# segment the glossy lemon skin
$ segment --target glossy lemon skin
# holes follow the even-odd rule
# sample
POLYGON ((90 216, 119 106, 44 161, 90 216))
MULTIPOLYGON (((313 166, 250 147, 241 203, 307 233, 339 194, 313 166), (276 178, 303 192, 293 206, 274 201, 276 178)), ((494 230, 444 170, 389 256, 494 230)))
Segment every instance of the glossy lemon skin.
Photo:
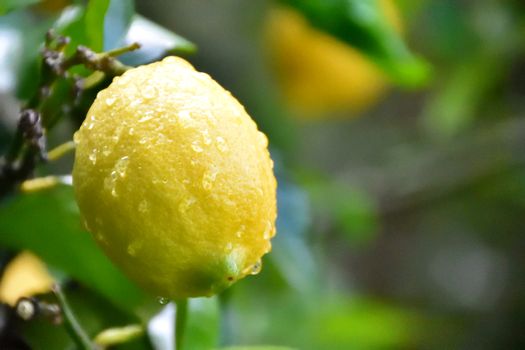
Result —
POLYGON ((276 184, 267 139, 237 100, 206 74, 198 72, 182 58, 169 57, 161 61, 129 70, 98 94, 75 138, 77 145, 73 176, 76 198, 87 229, 111 259, 134 281, 157 296, 174 299, 213 295, 248 274, 259 272, 261 257, 271 249, 270 239, 275 235, 276 203, 276 184))

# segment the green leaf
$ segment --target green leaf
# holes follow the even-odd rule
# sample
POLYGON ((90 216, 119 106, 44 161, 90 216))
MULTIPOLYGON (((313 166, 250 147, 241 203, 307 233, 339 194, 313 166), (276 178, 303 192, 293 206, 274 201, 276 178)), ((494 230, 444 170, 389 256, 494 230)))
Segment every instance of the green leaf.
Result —
POLYGON ((234 346, 232 347, 228 347, 217 349, 215 350, 296 350, 293 348, 277 346, 234 346))
POLYGON ((5 15, 7 12, 23 8, 27 6, 35 4, 40 2, 42 0, 2 0, 0 3, 0 16, 5 15))
POLYGON ((111 0, 104 19, 104 51, 111 50, 124 45, 124 41, 126 34, 128 31, 134 15, 135 14, 134 3, 132 0, 111 0))
POLYGON ((125 41, 126 45, 135 42, 141 43, 141 49, 122 55, 120 60, 129 65, 138 65, 151 62, 159 59, 169 54, 184 55, 192 54, 196 51, 196 47, 193 43, 161 26, 139 15, 135 15, 128 32, 125 41))
POLYGON ((2 51, 0 61, 0 90, 7 91, 16 91, 16 95, 21 99, 28 99, 33 95, 39 80, 39 52, 45 33, 50 25, 49 20, 35 21, 34 17, 27 11, 16 11, 0 17, 0 51, 2 51))
POLYGON ((86 10, 85 16, 84 23, 86 34, 88 41, 88 46, 92 49, 96 51, 102 51, 104 46, 104 21, 106 12, 109 7, 110 0, 90 0, 87 5, 86 10))
POLYGON ((355 246, 363 245, 371 241, 376 236, 378 225, 377 210, 374 202, 368 194, 358 189, 328 179, 320 175, 303 172, 299 174, 300 182, 309 193, 315 208, 323 214, 329 216, 335 221, 349 243, 355 246))
POLYGON ((422 85, 428 80, 430 73, 430 67, 425 61, 411 53, 400 36, 390 24, 382 10, 378 0, 280 0, 284 3, 293 7, 298 10, 316 27, 323 30, 346 43, 357 48, 379 65, 393 80, 399 84, 411 87, 422 85))
POLYGON ((141 306, 146 299, 145 295, 114 266, 96 245, 91 236, 82 227, 79 212, 73 197, 72 187, 60 186, 50 190, 32 194, 20 194, 0 206, 0 244, 16 249, 29 249, 39 256, 51 266, 62 271, 95 290, 110 300, 116 305, 128 310, 141 306))
POLYGON ((422 319, 414 312, 400 307, 366 298, 358 298, 336 297, 323 305, 318 311, 315 318, 309 319, 309 332, 313 337, 312 341, 318 346, 314 348, 325 349, 393 349, 418 348, 413 344, 418 341, 419 335, 422 330, 422 319))
POLYGON ((186 329, 182 348, 186 349, 201 350, 206 350, 211 349, 217 345, 219 337, 219 307, 217 297, 211 298, 193 298, 188 300, 188 309, 186 329))

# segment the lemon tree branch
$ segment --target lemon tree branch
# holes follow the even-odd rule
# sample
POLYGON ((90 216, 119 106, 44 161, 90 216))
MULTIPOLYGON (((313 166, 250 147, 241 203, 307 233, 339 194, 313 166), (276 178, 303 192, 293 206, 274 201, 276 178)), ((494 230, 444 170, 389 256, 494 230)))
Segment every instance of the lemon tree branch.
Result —
POLYGON ((123 64, 114 57, 126 52, 138 49, 141 45, 134 43, 125 47, 102 53, 97 53, 84 46, 78 46, 74 54, 68 57, 64 52, 70 41, 68 37, 58 36, 51 31, 46 34, 45 46, 42 52, 42 59, 40 83, 36 92, 21 111, 14 138, 8 151, 0 160, 0 199, 14 190, 18 184, 31 177, 37 164, 48 160, 46 148, 46 133, 61 117, 74 107, 83 91, 97 85, 106 77, 120 75, 130 67, 123 64), (85 78, 73 77, 69 69, 77 65, 82 65, 95 72, 85 78), (64 102, 60 96, 63 92, 58 85, 65 80, 71 83, 73 98, 69 101, 64 102))

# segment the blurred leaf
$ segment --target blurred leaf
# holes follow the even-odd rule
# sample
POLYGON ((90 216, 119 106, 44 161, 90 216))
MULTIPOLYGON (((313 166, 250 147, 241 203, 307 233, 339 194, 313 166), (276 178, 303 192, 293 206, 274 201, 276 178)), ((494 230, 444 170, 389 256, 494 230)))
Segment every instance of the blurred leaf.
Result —
POLYGON ((88 40, 88 46, 92 49, 96 51, 102 51, 104 46, 104 20, 107 9, 109 8, 110 0, 90 0, 87 4, 84 22, 84 27, 86 32, 86 36, 88 40))
POLYGON ((84 230, 81 225, 79 212, 73 197, 72 187, 60 186, 48 191, 31 194, 20 194, 8 201, 0 204, 0 243, 15 249, 27 249, 34 252, 50 265, 63 271, 101 294, 117 305, 125 309, 133 309, 138 307, 146 298, 142 291, 129 281, 108 259, 96 245, 89 233, 84 230))
POLYGON ((180 55, 192 54, 196 51, 196 47, 193 43, 163 27, 139 15, 135 15, 132 21, 125 39, 126 44, 137 42, 141 44, 141 49, 136 51, 127 53, 121 56, 121 60, 128 65, 138 65, 148 63, 159 59, 169 54, 180 55))
POLYGON ((0 17, 0 90, 4 89, 8 91, 16 90, 17 97, 24 99, 31 97, 35 90, 38 83, 39 70, 38 65, 39 51, 46 31, 49 27, 50 21, 46 20, 38 21, 27 11, 16 11, 0 17))
POLYGON ((295 349, 287 347, 275 346, 235 346, 231 347, 226 347, 215 350, 295 350, 295 349))
POLYGON ((377 232, 378 224, 377 211, 374 203, 371 197, 358 189, 347 186, 331 180, 317 174, 313 174, 302 171, 299 175, 299 181, 309 193, 316 209, 334 219, 342 230, 347 240, 352 244, 356 245, 366 244, 372 240, 377 232))
POLYGON ((412 54, 405 44, 400 36, 389 23, 381 8, 378 0, 281 0, 282 2, 300 10, 314 26, 329 33, 350 45, 360 50, 374 61, 398 83, 410 87, 420 86, 428 80, 430 75, 430 66, 423 60, 412 54))
POLYGON ((272 241, 272 252, 268 256, 274 263, 289 285, 299 291, 304 293, 311 292, 316 289, 319 282, 319 273, 310 248, 306 241, 306 233, 310 226, 310 211, 308 198, 305 192, 292 182, 281 177, 278 178, 278 201, 277 234, 272 241))
POLYGON ((133 5, 129 0, 91 0, 85 7, 79 5, 67 7, 62 13, 55 23, 53 27, 60 34, 70 37, 71 41, 68 50, 69 53, 73 52, 78 45, 84 45, 96 51, 101 52, 107 47, 113 48, 119 45, 125 32, 126 32, 132 15, 134 10, 133 5))
POLYGON ((104 51, 106 51, 123 46, 125 36, 128 31, 135 12, 133 0, 111 0, 104 19, 104 51))
POLYGON ((421 327, 421 320, 413 312, 384 303, 364 298, 335 298, 319 308, 316 316, 310 319, 310 332, 317 347, 311 348, 328 349, 389 349, 412 348, 417 340, 421 327))
POLYGON ((504 69, 502 66, 497 63, 500 59, 489 58, 478 55, 477 59, 457 65, 451 75, 439 90, 438 89, 425 108, 423 112, 423 116, 425 124, 432 133, 436 133, 441 136, 450 137, 465 129, 475 120, 476 114, 484 101, 485 101, 490 90, 501 77, 504 69))
POLYGON ((196 350, 207 350, 216 346, 219 338, 219 307, 217 297, 210 298, 192 298, 188 300, 188 309, 186 329, 182 348, 196 350))
POLYGON ((15 10, 34 4, 38 3, 42 0, 2 0, 0 3, 0 16, 5 15, 7 12, 15 10))

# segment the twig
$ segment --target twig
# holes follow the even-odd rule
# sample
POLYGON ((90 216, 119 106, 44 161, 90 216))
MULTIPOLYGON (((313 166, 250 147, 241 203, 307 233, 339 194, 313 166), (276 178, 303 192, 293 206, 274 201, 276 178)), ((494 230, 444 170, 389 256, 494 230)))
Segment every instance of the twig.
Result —
POLYGON ((86 47, 80 45, 72 56, 66 57, 65 50, 70 41, 68 37, 58 36, 51 31, 46 34, 45 47, 42 53, 42 62, 40 82, 37 91, 21 111, 17 130, 8 152, 0 161, 0 199, 11 192, 22 182, 32 176, 37 163, 47 161, 45 133, 65 114, 69 114, 74 105, 78 105, 83 91, 98 85, 104 78, 119 75, 130 68, 117 60, 115 56, 140 48, 139 44, 135 43, 125 47, 102 53, 97 53, 86 47), (57 106, 61 101, 54 96, 61 91, 57 87, 57 82, 61 79, 66 79, 70 81, 74 94, 70 105, 57 106), (68 69, 76 65, 82 65, 96 72, 85 78, 71 77, 68 69))
POLYGON ((66 298, 59 285, 55 284, 53 287, 53 291, 57 299, 59 305, 62 311, 63 316, 64 326, 66 330, 73 340, 79 349, 84 350, 92 350, 96 349, 95 345, 91 341, 86 333, 77 320, 67 302, 66 298))

